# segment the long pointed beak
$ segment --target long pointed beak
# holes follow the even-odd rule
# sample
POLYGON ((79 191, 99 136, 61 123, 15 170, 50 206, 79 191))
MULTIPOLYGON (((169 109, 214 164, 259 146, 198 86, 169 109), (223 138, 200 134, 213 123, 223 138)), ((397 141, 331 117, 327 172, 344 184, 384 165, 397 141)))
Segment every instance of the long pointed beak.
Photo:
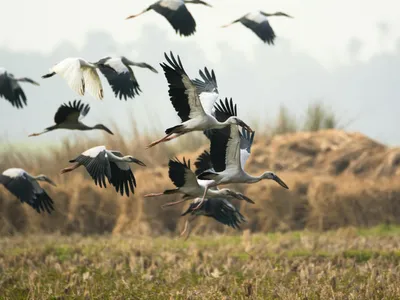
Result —
POLYGON ((246 196, 240 193, 241 194, 239 194, 243 201, 244 199, 245 201, 250 203, 255 204, 255 202, 246 196))
POLYGON ((38 82, 34 81, 31 82, 31 83, 37 86, 41 86, 40 85, 38 82))
POLYGON ((114 135, 112 131, 106 127, 104 127, 104 130, 109 133, 109 134, 114 135))
POLYGON ((55 184, 56 183, 51 180, 51 179, 47 178, 46 181, 50 184, 54 186, 58 186, 55 184))
POLYGON ((280 185, 285 188, 288 189, 289 189, 289 188, 284 181, 277 176, 275 175, 276 176, 272 179, 275 181, 280 185))
POLYGON ((146 164, 137 159, 133 159, 133 161, 131 161, 141 166, 146 167, 146 164))
POLYGON ((250 126, 249 126, 245 123, 244 122, 240 122, 239 125, 246 129, 247 131, 252 132, 253 132, 253 131, 250 126))

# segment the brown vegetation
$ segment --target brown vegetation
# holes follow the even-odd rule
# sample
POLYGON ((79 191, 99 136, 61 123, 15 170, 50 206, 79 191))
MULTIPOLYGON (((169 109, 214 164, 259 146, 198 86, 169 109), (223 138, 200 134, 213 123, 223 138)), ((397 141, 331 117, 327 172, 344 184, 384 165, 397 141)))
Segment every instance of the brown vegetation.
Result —
MULTIPOLYGON (((305 228, 323 230, 345 226, 372 226, 383 222, 400 223, 400 185, 398 180, 400 173, 400 150, 389 148, 357 133, 350 133, 339 130, 322 130, 314 132, 300 132, 269 136, 258 133, 246 169, 250 173, 257 174, 269 169, 278 173, 289 186, 291 190, 284 190, 274 182, 264 181, 250 185, 233 186, 256 201, 255 205, 235 202, 249 221, 242 226, 254 232, 281 231, 305 228)), ((26 205, 21 205, 4 188, 0 186, 0 235, 18 232, 56 232, 67 234, 78 232, 83 234, 102 233, 166 234, 181 230, 183 222, 180 217, 183 206, 162 210, 159 206, 167 201, 176 200, 175 196, 166 196, 159 198, 142 198, 145 193, 162 191, 173 186, 168 177, 167 167, 168 159, 178 154, 194 160, 209 145, 201 133, 194 133, 173 142, 158 146, 149 150, 143 149, 151 138, 134 133, 133 143, 114 137, 104 136, 103 144, 112 149, 120 149, 123 153, 132 154, 146 163, 148 168, 134 167, 137 180, 137 189, 135 195, 129 198, 119 196, 111 187, 101 189, 95 185, 82 167, 70 174, 60 175, 59 170, 68 165, 68 161, 86 149, 96 145, 93 141, 79 140, 79 145, 66 141, 61 149, 53 149, 43 154, 27 150, 23 152, 11 146, 5 150, 0 169, 21 166, 32 174, 45 173, 58 183, 58 187, 44 186, 55 201, 56 211, 51 216, 39 215, 26 205), (184 154, 176 149, 188 149, 184 154)), ((195 233, 214 231, 234 232, 207 218, 197 218, 192 227, 195 233)))

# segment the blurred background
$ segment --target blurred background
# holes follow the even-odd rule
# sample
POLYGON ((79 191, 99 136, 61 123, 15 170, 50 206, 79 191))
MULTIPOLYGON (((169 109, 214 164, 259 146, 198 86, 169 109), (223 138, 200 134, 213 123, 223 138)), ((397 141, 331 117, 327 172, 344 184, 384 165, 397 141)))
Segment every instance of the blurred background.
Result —
MULTIPOLYGON (((0 100, 0 170, 19 166, 34 174, 45 173, 58 183, 58 188, 45 187, 55 201, 56 211, 50 216, 37 214, 26 205, 20 205, 4 188, 0 188, 0 234, 20 232, 101 233, 122 233, 171 234, 180 229, 182 206, 163 211, 159 205, 174 199, 170 195, 164 199, 142 199, 145 193, 162 191, 173 186, 167 175, 167 160, 174 155, 193 159, 209 146, 202 134, 191 134, 176 141, 145 150, 145 145, 153 139, 161 137, 165 128, 176 125, 178 118, 168 98, 168 85, 159 65, 164 60, 163 53, 171 51, 180 56, 187 73, 194 79, 205 66, 215 70, 221 97, 231 97, 238 105, 239 116, 256 129, 255 144, 247 171, 258 174, 269 168, 277 173, 291 186, 289 191, 282 190, 273 183, 234 186, 256 201, 255 205, 236 203, 249 221, 244 227, 254 231, 288 230, 310 228, 322 230, 350 225, 370 226, 386 222, 399 223, 399 206, 396 201, 400 192, 397 178, 400 159, 397 147, 400 139, 397 113, 400 108, 397 72, 400 68, 400 22, 398 14, 399 3, 394 0, 372 1, 273 0, 269 1, 211 0, 212 8, 190 4, 189 8, 197 23, 197 34, 187 38, 179 37, 164 18, 152 11, 134 20, 124 20, 128 15, 138 13, 154 1, 84 1, 16 0, 11 2, 0 0, 7 12, 1 16, 0 55, 1 66, 18 76, 27 76, 40 82, 40 87, 23 85, 29 106, 19 111, 4 100, 0 100), (61 78, 39 79, 52 65, 67 57, 79 56, 93 62, 110 54, 123 55, 134 61, 144 61, 154 66, 161 73, 155 74, 142 69, 133 69, 143 91, 141 95, 127 101, 118 100, 102 76, 105 98, 101 102, 87 95, 81 98, 91 105, 91 112, 85 120, 87 124, 101 123, 111 127, 116 136, 107 137, 95 132, 72 133, 60 130, 35 138, 27 138, 28 134, 39 131, 52 124, 54 114, 61 103, 79 98, 61 78), (95 186, 83 169, 61 177, 58 171, 85 149, 101 144, 135 156, 149 165, 146 169, 135 169, 138 185, 135 196, 122 198, 109 187, 105 190, 95 186), (292 15, 294 19, 269 18, 277 36, 274 47, 265 45, 250 30, 239 24, 224 29, 221 26, 253 10, 282 11, 292 15)), ((195 228, 196 232, 219 231, 234 232, 211 220, 198 218, 195 228)))

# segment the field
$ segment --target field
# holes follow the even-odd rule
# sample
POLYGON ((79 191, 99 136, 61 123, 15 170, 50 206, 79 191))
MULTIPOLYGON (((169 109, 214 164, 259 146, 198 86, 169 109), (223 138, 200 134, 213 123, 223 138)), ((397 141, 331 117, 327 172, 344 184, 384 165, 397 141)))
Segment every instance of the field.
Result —
POLYGON ((400 295, 400 271, 398 266, 400 261, 400 227, 390 226, 381 226, 365 230, 350 228, 322 233, 303 232, 256 234, 245 231, 240 235, 228 235, 192 236, 187 240, 165 237, 152 238, 143 236, 110 236, 106 235, 85 237, 74 235, 66 237, 53 235, 19 236, 0 239, 0 270, 2 275, 0 281, 0 297, 7 299, 398 299, 400 295))

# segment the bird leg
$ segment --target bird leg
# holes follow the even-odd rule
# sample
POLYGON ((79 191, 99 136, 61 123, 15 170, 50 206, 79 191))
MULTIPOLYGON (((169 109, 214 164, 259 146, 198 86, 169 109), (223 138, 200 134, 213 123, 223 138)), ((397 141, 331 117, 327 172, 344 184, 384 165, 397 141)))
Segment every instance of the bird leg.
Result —
POLYGON ((193 216, 191 217, 193 218, 188 218, 185 222, 184 230, 181 232, 180 236, 182 237, 187 230, 188 232, 188 233, 184 240, 185 242, 188 239, 191 232, 190 229, 190 222, 194 220, 196 217, 196 215, 195 215, 193 216))
POLYGON ((186 201, 190 199, 182 199, 184 200, 180 200, 173 202, 169 202, 161 206, 163 208, 168 206, 172 206, 186 201))
POLYGON ((209 187, 207 184, 205 187, 204 193, 202 198, 197 206, 193 208, 193 212, 194 211, 200 208, 204 201, 208 190, 209 188, 209 187))
POLYGON ((168 141, 169 141, 178 137, 184 133, 176 133, 175 135, 171 136, 164 140, 165 142, 168 141))
POLYGON ((126 18, 126 20, 134 18, 139 16, 145 13, 146 11, 147 13, 147 9, 143 11, 142 12, 135 15, 131 15, 126 18))
POLYGON ((29 137, 38 136, 47 132, 49 131, 47 130, 44 131, 39 133, 34 133, 27 136, 29 137))
POLYGON ((76 163, 76 164, 65 168, 61 170, 61 174, 62 174, 73 171, 74 170, 80 166, 80 163, 76 163))
POLYGON ((146 148, 147 149, 152 147, 168 139, 172 134, 171 132, 170 134, 168 134, 164 137, 160 139, 149 144, 146 148))
POLYGON ((162 193, 152 193, 144 195, 144 197, 155 197, 159 196, 164 195, 163 191, 162 193))

